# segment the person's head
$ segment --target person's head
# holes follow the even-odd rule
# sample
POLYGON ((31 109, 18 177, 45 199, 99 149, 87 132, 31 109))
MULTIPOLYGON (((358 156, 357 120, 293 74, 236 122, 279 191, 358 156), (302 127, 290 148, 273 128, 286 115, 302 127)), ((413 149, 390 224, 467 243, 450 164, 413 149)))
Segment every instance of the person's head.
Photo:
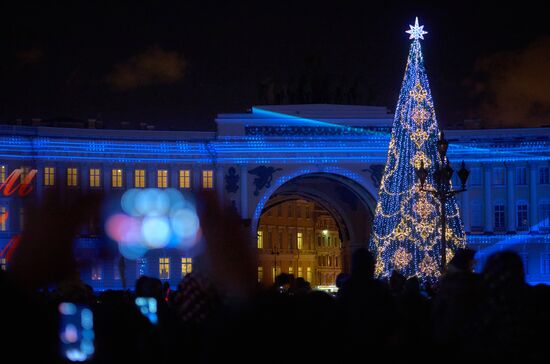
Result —
POLYGON ((474 267, 475 260, 475 256, 476 252, 474 250, 465 248, 461 248, 456 250, 455 254, 448 264, 448 271, 457 272, 472 272, 474 267))
POLYGON ((524 269, 522 261, 519 255, 512 251, 502 251, 491 255, 486 262, 483 272, 483 276, 489 288, 508 288, 516 286, 522 286, 525 282, 524 269))
POLYGON ((336 278, 336 287, 339 289, 343 287, 346 284, 350 277, 348 273, 347 273, 342 272, 338 274, 336 278))
POLYGON ((405 276, 394 270, 391 275, 389 281, 390 288, 394 291, 398 291, 398 292, 402 291, 405 284, 406 280, 405 276))
POLYGON ((407 294, 420 294, 420 281, 417 276, 413 276, 409 278, 408 278, 404 284, 404 292, 407 294))
POLYGON ((354 252, 352 256, 351 273, 352 277, 367 278, 374 278, 375 258, 371 252, 364 248, 360 248, 354 252))

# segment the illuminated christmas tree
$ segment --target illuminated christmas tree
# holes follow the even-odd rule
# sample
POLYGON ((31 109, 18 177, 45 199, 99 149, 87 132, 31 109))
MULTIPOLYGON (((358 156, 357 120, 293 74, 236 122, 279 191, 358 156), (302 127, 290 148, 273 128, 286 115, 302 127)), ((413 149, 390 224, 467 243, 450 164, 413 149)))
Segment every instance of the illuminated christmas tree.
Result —
MULTIPOLYGON (((437 148, 439 133, 434 107, 423 58, 420 41, 426 33, 416 20, 407 32, 412 40, 403 82, 396 109, 386 165, 379 192, 378 204, 376 208, 370 247, 377 257, 376 272, 378 276, 388 276, 394 269, 407 277, 416 275, 426 282, 434 282, 440 274, 441 250, 441 237, 440 204, 431 194, 421 190, 415 171, 423 164, 428 171, 428 175, 424 189, 434 189, 433 172, 442 164, 437 148)), ((448 199, 445 207, 447 219, 446 237, 447 243, 446 257, 448 262, 457 248, 465 245, 465 235, 456 200, 452 197, 448 199)))

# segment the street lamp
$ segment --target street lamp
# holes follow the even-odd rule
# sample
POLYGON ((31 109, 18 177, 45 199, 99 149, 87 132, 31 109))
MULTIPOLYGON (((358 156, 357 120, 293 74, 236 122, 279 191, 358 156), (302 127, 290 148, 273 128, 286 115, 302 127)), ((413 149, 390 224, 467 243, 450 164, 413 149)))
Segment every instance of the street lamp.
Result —
POLYGON ((447 247, 446 236, 446 211, 445 209, 447 200, 459 193, 466 191, 466 183, 470 173, 466 168, 463 160, 461 164, 461 168, 457 173, 461 182, 461 188, 457 189, 450 189, 450 183, 454 171, 450 165, 446 155, 449 143, 444 137, 443 132, 440 132, 440 138, 437 143, 437 148, 442 164, 433 172, 433 176, 436 189, 431 189, 425 188, 425 183, 428 176, 428 171, 425 167, 423 161, 421 161, 420 168, 416 170, 416 174, 420 182, 420 190, 432 194, 440 203, 441 227, 442 231, 441 242, 441 273, 444 273, 446 266, 446 251, 447 247))

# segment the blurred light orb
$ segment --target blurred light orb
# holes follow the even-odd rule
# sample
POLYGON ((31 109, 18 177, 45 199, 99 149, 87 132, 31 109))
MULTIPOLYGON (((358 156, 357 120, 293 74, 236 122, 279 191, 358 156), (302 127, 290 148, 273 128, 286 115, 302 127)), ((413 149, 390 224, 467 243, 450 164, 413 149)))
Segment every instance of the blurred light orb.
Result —
POLYGON ((139 216, 140 214, 136 207, 136 198, 140 191, 139 189, 130 189, 125 192, 124 193, 121 199, 121 207, 125 213, 126 212, 128 215, 135 216, 139 216))
POLYGON ((134 217, 124 214, 120 213, 111 216, 107 221, 105 229, 109 237, 119 243, 136 243, 142 241, 141 234, 141 224, 140 220, 134 217))
POLYGON ((176 210, 171 216, 170 220, 173 231, 176 236, 182 239, 186 239, 195 237, 199 228, 199 220, 197 215, 195 211, 187 208, 176 210))
POLYGON ((148 247, 153 248, 161 248, 165 247, 168 243, 170 239, 171 233, 170 225, 168 219, 164 217, 154 217, 144 217, 141 230, 143 238, 148 247))
POLYGON ((127 259, 131 260, 135 260, 144 256, 148 250, 148 249, 145 245, 137 243, 138 244, 120 244, 119 242, 118 246, 120 254, 126 258, 127 259))
POLYGON ((165 215, 168 211, 170 207, 170 202, 169 195, 162 190, 158 189, 151 188, 138 191, 138 192, 135 198, 135 208, 141 216, 160 216, 165 215))

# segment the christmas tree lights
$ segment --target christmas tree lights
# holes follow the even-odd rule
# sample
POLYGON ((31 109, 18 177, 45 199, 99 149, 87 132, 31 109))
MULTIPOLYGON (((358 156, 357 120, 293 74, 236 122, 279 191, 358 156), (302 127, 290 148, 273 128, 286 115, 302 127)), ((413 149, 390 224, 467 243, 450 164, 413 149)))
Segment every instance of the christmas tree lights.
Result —
MULTIPOLYGON (((428 171, 425 189, 434 189, 433 172, 442 164, 437 148, 439 133, 438 126, 419 39, 424 39, 423 35, 427 34, 415 19, 415 23, 407 32, 413 40, 410 48, 403 82, 396 109, 385 169, 380 188, 378 202, 376 208, 370 247, 377 257, 376 270, 377 275, 388 277, 394 269, 407 277, 416 275, 426 282, 434 282, 440 274, 441 250, 441 226, 439 201, 430 194, 421 189, 415 171, 423 164, 428 171)), ((455 198, 451 196, 445 206, 446 216, 447 262, 451 259, 456 248, 464 246, 466 240, 463 226, 455 198)))

